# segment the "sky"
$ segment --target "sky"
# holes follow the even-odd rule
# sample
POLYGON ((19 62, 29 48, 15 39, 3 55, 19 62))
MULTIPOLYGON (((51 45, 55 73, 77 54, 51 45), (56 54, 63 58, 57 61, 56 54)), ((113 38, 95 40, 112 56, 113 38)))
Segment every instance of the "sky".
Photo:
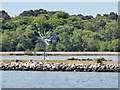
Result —
POLYGON ((120 1, 120 0, 0 0, 3 2, 116 2, 120 1))
MULTIPOLYGON (((35 0, 33 0, 30 2, 32 0, 29 0, 29 2, 27 2, 28 1, 24 2, 25 0, 22 2, 14 2, 14 0, 13 0, 10 2, 9 2, 6 0, 3 2, 2 3, 2 10, 5 10, 10 16, 14 17, 16 14, 17 16, 21 13, 26 10, 32 10, 30 9, 34 10, 42 8, 43 9, 44 9, 48 11, 64 11, 70 14, 71 15, 76 14, 91 15, 96 16, 96 14, 110 14, 108 13, 112 12, 118 13, 118 2, 117 2, 114 0, 116 2, 33 2, 35 0)), ((57 0, 59 1, 61 0, 57 0)))

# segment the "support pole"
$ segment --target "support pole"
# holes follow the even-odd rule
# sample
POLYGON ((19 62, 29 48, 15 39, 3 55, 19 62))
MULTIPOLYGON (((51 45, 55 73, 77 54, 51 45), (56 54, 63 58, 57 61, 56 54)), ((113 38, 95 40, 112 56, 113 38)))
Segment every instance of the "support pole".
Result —
POLYGON ((44 61, 45 59, 45 49, 44 51, 44 61))
POLYGON ((45 45, 44 47, 44 61, 45 59, 45 45))

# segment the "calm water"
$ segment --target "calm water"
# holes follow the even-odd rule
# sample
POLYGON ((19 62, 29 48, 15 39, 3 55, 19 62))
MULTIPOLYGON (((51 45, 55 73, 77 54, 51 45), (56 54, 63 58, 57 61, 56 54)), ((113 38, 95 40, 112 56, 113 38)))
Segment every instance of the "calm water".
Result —
POLYGON ((118 73, 105 73, 89 72, 45 72, 39 71, 41 72, 35 71, 1 71, 2 73, 2 87, 5 88, 117 88, 118 86, 118 73))
MULTIPOLYGON (((1 71, 2 73, 0 73, 0 79, 0 81, 2 77, 2 86, 4 88, 117 88, 118 86, 118 73, 106 73, 88 72, 45 72, 39 71, 41 72, 35 71, 1 71), (1 75, 2 74, 2 76, 1 75)), ((45 57, 50 59, 48 60, 65 60, 72 57, 81 59, 85 58, 83 59, 89 58, 94 59, 98 58, 103 57, 108 60, 118 61, 118 55, 88 55, 70 56, 63 56, 57 55, 59 56, 47 56, 45 57)), ((11 58, 12 60, 19 59, 28 59, 28 60, 32 59, 37 60, 42 60, 43 58, 43 56, 4 56, 0 57, 2 59, 10 60, 11 58)))
MULTIPOLYGON (((53 60, 65 60, 72 57, 82 59, 88 59, 86 58, 94 59, 98 58, 103 57, 108 60, 118 61, 118 57, 120 57, 120 54, 119 56, 117 55, 85 55, 71 56, 64 56, 59 55, 55 56, 46 56, 46 59, 53 60)), ((2 56, 1 59, 9 60, 12 59, 10 60, 22 59, 31 60, 29 59, 38 60, 43 60, 43 56, 2 56)))

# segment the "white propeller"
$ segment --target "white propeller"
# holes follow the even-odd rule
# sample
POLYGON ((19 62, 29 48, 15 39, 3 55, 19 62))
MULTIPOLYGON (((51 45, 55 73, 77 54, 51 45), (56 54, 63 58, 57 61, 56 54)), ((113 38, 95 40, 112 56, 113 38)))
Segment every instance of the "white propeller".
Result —
POLYGON ((51 45, 47 42, 52 41, 54 43, 56 43, 57 40, 55 36, 51 37, 52 36, 48 35, 48 32, 45 32, 45 29, 43 34, 41 30, 41 33, 38 32, 39 36, 35 36, 38 38, 37 42, 39 42, 43 45, 41 46, 45 46, 43 47, 46 48, 46 45, 51 45), (50 38, 51 38, 51 39, 50 40, 50 38))

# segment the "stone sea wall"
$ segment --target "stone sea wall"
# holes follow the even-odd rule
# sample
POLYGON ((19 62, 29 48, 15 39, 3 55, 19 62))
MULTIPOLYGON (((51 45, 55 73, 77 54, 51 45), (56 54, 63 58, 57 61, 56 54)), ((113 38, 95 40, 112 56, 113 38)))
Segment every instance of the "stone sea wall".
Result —
POLYGON ((85 72, 120 72, 120 65, 118 64, 81 64, 83 63, 79 64, 75 64, 61 63, 44 62, 0 62, 0 69, 3 70, 14 70, 18 71, 16 70, 25 71, 70 71, 85 72))

